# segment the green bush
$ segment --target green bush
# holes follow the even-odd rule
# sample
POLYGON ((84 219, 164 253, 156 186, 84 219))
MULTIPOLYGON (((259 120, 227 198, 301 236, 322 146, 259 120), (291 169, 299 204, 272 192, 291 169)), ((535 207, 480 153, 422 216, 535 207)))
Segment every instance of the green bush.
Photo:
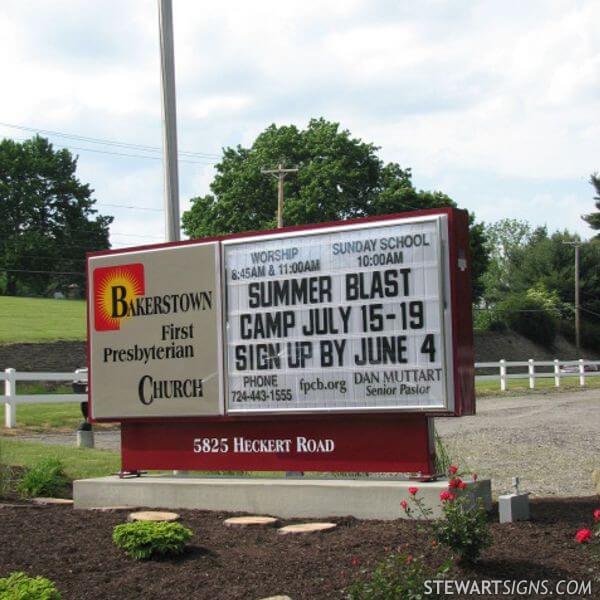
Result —
POLYGON ((65 496, 68 491, 70 482, 64 471, 61 461, 55 458, 46 458, 38 461, 25 473, 18 486, 18 490, 23 494, 29 497, 43 496, 56 497, 65 496))
POLYGON ((442 597, 434 593, 436 588, 426 589, 425 580, 441 579, 449 569, 449 564, 445 563, 436 570, 430 569, 426 566, 421 558, 416 558, 405 552, 389 556, 386 560, 379 564, 368 578, 354 583, 347 591, 349 600, 418 600, 426 598, 432 599, 442 597))
POLYGON ((510 328, 531 340, 547 347, 551 347, 555 339, 557 330, 557 321, 554 311, 549 310, 539 298, 525 294, 514 294, 499 304, 499 310, 504 314, 504 318, 510 328))
POLYGON ((52 581, 41 576, 35 577, 30 577, 22 572, 15 572, 5 578, 0 578, 0 600, 61 600, 61 595, 56 588, 52 581))
POLYGON ((486 511, 480 498, 475 505, 469 496, 462 495, 443 502, 443 517, 433 522, 433 530, 435 539, 440 543, 450 548, 462 561, 473 562, 477 560, 483 550, 491 545, 491 536, 486 511))
POLYGON ((184 550, 186 542, 194 535, 191 530, 177 523, 169 522, 134 522, 115 526, 113 533, 113 541, 115 545, 125 551, 128 556, 137 560, 145 560, 156 556, 181 554, 184 550))
POLYGON ((507 324, 503 313, 493 308, 479 309, 475 308, 473 314, 473 324, 474 330, 481 331, 489 331, 502 332, 507 329, 507 324))

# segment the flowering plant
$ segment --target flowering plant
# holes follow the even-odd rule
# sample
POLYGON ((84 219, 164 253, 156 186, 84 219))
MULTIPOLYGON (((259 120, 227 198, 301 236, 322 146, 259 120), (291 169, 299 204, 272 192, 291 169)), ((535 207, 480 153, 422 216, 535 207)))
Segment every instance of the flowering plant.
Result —
MULTIPOLYGON (((459 560, 473 562, 478 559, 482 551, 491 544, 491 536, 487 519, 487 514, 480 499, 476 503, 470 495, 461 493, 468 487, 458 474, 458 467, 449 466, 449 490, 443 490, 440 494, 440 499, 442 503, 442 517, 433 523, 433 532, 435 541, 448 547, 458 556, 459 560)), ((425 506, 423 499, 418 496, 418 489, 410 487, 409 492, 410 505, 405 499, 400 503, 408 517, 413 518, 417 514, 424 518, 431 518, 433 512, 431 508, 425 506)))
POLYGON ((575 535, 575 539, 578 543, 587 545, 589 544, 594 546, 596 551, 599 551, 600 543, 600 507, 593 511, 593 523, 592 528, 583 528, 578 530, 575 535))

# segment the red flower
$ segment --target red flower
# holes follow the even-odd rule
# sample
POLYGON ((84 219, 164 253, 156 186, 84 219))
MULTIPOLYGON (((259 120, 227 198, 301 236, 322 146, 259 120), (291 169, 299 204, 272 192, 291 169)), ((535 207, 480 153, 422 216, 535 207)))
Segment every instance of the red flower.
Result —
POLYGON ((359 566, 360 562, 360 560, 358 558, 354 557, 351 561, 352 566, 356 567, 359 566))
POLYGON ((456 488, 460 488, 460 486, 462 483, 462 481, 460 477, 456 477, 452 479, 451 479, 449 483, 449 487, 454 489, 456 488))
POLYGON ((594 522, 599 522, 600 520, 600 508, 599 508, 595 510, 593 514, 594 520, 594 522))
POLYGON ((406 563, 409 564, 413 561, 413 556, 409 554, 406 559, 406 563))
POLYGON ((410 495, 413 496, 414 496, 417 494, 418 490, 418 488, 416 487, 410 487, 408 490, 410 495))
POLYGON ((472 479, 475 483, 477 481, 478 477, 477 473, 473 473, 472 475, 472 479))
POLYGON ((447 491, 442 491, 440 494, 440 499, 442 502, 454 500, 455 496, 451 492, 447 491))
POLYGON ((400 504, 404 510, 407 510, 408 506, 408 504, 406 500, 402 500, 400 504))
POLYGON ((588 542, 589 542, 592 537, 592 532, 588 529, 580 529, 577 533, 575 537, 576 541, 580 543, 581 544, 588 542))
POLYGON ((458 467, 453 465, 452 464, 449 468, 449 473, 452 475, 456 474, 458 471, 458 467))
POLYGON ((466 483, 462 481, 458 484, 458 488, 462 490, 466 489, 468 487, 466 483))

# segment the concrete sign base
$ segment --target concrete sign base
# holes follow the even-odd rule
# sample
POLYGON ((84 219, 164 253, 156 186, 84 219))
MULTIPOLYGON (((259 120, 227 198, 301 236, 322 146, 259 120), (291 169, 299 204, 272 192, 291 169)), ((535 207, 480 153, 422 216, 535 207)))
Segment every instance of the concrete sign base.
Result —
MULTIPOLYGON (((86 508, 121 505, 141 506, 151 508, 194 509, 265 514, 286 518, 319 518, 350 515, 362 519, 396 519, 406 517, 400 505, 403 499, 409 500, 409 488, 417 487, 425 505, 433 510, 433 518, 441 514, 440 492, 448 490, 448 481, 422 483, 409 481, 364 479, 360 480, 334 479, 247 478, 146 476, 127 480, 112 476, 74 481, 74 496, 75 508, 86 508)), ((491 509, 491 484, 488 479, 469 483, 465 492, 475 498, 481 498, 487 510, 491 509)))

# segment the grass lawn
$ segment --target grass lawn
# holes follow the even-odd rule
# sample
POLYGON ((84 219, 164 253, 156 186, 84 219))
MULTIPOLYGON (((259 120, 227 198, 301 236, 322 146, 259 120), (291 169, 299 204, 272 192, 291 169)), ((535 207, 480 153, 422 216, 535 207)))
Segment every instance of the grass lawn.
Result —
POLYGON ((509 379, 507 383, 507 392, 501 392, 499 378, 495 380, 476 381, 476 397, 497 396, 513 396, 531 394, 549 394, 565 392, 570 392, 578 390, 600 389, 600 376, 586 377, 585 386, 581 387, 579 384, 579 375, 571 376, 561 377, 560 385, 559 389, 555 387, 553 378, 536 379, 535 384, 535 389, 531 390, 529 387, 529 380, 527 377, 515 379, 509 379))
POLYGON ((62 300, 0 296, 0 344, 27 342, 50 342, 60 340, 86 340, 86 303, 82 300, 62 300))
POLYGON ((28 467, 43 458, 54 457, 62 461, 68 476, 74 479, 103 476, 113 474, 120 470, 120 458, 119 453, 109 451, 49 445, 35 442, 16 440, 3 437, 0 441, 0 463, 28 467))

